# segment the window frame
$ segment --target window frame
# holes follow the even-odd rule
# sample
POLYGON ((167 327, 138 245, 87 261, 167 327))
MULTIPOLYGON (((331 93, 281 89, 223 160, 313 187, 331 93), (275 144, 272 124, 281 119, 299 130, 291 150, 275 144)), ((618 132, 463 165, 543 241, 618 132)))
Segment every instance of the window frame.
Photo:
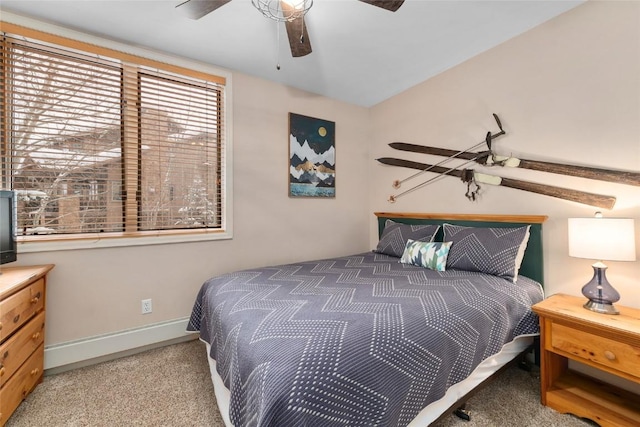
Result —
MULTIPOLYGON (((209 81, 221 84, 224 88, 222 120, 223 128, 221 132, 222 150, 221 157, 222 163, 221 180, 219 192, 223 202, 220 228, 161 230, 126 232, 111 232, 107 234, 92 233, 63 235, 19 236, 18 241, 19 252, 33 252, 161 244, 231 239, 233 235, 232 220, 233 216, 232 167, 233 163, 232 154, 232 76, 230 72, 209 65, 162 53, 100 38, 47 24, 37 25, 39 27, 46 27, 46 31, 36 30, 23 25, 20 17, 11 17, 13 22, 7 22, 4 15, 0 31, 7 33, 93 54, 108 56, 126 63, 134 63, 143 67, 154 68, 167 72, 209 81)), ((10 170, 1 169, 1 174, 9 174, 10 170)), ((3 137, 7 141, 9 129, 3 137)), ((2 164, 3 169, 8 165, 2 164)))

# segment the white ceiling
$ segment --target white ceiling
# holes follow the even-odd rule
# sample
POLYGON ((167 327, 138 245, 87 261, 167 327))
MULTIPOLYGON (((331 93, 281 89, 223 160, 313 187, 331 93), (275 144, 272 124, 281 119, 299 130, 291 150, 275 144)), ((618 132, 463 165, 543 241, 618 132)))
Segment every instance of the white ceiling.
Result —
POLYGON ((1 0, 0 11, 26 16, 117 41, 146 47, 241 72, 361 106, 372 106, 472 57, 530 29, 580 4, 583 0, 445 1, 406 0, 403 6, 394 13, 354 0, 315 0, 305 19, 313 52, 305 57, 291 58, 285 27, 268 19, 253 8, 250 0, 234 0, 199 20, 191 20, 174 7, 183 0, 102 1, 95 0, 57 1, 51 0, 1 0))

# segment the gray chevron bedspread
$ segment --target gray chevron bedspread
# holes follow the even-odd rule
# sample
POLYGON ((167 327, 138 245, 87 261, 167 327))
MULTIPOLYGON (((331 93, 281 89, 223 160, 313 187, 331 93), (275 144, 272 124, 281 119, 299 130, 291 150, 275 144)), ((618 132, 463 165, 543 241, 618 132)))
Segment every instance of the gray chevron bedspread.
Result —
POLYGON ((448 387, 466 378, 481 361, 499 351, 503 345, 518 336, 538 333, 538 320, 529 307, 544 298, 541 285, 522 276, 516 283, 486 274, 452 270, 438 272, 398 262, 398 258, 371 252, 352 256, 242 271, 211 278, 203 284, 195 302, 187 330, 200 332, 201 339, 211 344, 211 357, 216 360, 218 371, 230 392, 230 417, 235 426, 306 426, 403 426, 408 424, 423 407, 443 396, 448 387))

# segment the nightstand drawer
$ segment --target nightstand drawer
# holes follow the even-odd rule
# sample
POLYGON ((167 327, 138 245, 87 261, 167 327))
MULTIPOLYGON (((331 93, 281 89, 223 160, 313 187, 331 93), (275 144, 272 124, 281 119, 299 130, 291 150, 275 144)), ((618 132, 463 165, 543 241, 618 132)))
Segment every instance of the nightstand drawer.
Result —
POLYGON ((567 326, 554 322, 551 327, 551 342, 552 350, 557 350, 568 353, 586 361, 613 369, 640 379, 640 341, 637 346, 623 342, 617 341, 598 335, 579 330, 574 327, 567 326))
POLYGON ((29 286, 4 300, 0 302, 0 341, 4 340, 14 331, 29 320, 34 314, 44 308, 44 289, 45 283, 44 279, 40 279, 29 286))

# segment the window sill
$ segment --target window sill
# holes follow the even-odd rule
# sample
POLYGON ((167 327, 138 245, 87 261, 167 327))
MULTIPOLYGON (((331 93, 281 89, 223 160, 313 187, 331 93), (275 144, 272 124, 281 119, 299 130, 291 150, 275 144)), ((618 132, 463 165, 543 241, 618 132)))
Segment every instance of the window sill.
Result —
POLYGON ((94 236, 96 235, 78 237, 44 236, 40 239, 33 239, 27 240, 18 238, 18 253, 28 253, 71 250, 108 248, 165 244, 185 243, 206 241, 225 240, 232 239, 232 232, 228 230, 208 230, 210 231, 187 232, 183 231, 164 233, 156 232, 142 233, 134 236, 114 235, 94 236))

